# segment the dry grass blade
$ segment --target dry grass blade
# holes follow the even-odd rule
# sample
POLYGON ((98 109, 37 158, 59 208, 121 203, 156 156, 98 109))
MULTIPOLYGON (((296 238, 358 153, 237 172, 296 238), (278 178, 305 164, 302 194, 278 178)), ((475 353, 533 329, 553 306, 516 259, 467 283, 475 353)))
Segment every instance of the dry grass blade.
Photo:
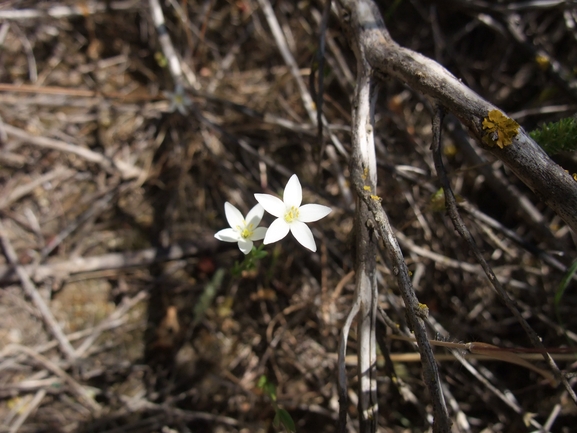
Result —
POLYGON ((39 311, 47 326, 58 342, 62 351, 70 361, 74 361, 76 357, 74 349, 62 331, 60 326, 55 319, 50 309, 32 282, 29 276, 22 266, 18 262, 18 260, 4 227, 0 221, 0 238, 5 253, 9 262, 15 269, 21 282, 23 288, 26 294, 32 301, 35 306, 39 311))
POLYGON ((33 399, 26 405, 25 410, 22 410, 18 417, 10 427, 9 433, 15 433, 19 431, 22 425, 26 420, 29 416, 32 411, 33 411, 39 406, 46 395, 47 391, 45 389, 41 389, 37 391, 33 399))
MULTIPOLYGON (((209 252, 216 249, 214 239, 205 239, 200 246, 191 242, 184 242, 172 245, 168 248, 152 248, 121 253, 112 253, 100 256, 84 257, 79 257, 68 260, 42 265, 27 265, 23 267, 33 281, 42 281, 50 278, 65 279, 78 274, 135 267, 142 267, 165 261, 180 260, 189 256, 193 256, 209 252)), ((0 271, 0 282, 13 282, 15 278, 13 267, 1 266, 0 271)))
POLYGON ((118 170, 124 179, 129 179, 138 177, 142 175, 142 171, 138 168, 134 167, 123 161, 118 160, 114 161, 102 155, 84 148, 60 141, 44 137, 36 137, 29 134, 24 131, 9 125, 3 125, 2 128, 9 136, 13 136, 28 143, 43 147, 77 155, 91 162, 97 163, 104 169, 108 171, 114 169, 118 170))
POLYGON ((36 361, 45 368, 65 382, 85 405, 91 410, 94 415, 98 415, 103 408, 97 403, 84 386, 83 386, 75 380, 57 365, 42 355, 27 347, 18 345, 9 345, 4 349, 9 352, 20 352, 25 354, 29 357, 36 361))

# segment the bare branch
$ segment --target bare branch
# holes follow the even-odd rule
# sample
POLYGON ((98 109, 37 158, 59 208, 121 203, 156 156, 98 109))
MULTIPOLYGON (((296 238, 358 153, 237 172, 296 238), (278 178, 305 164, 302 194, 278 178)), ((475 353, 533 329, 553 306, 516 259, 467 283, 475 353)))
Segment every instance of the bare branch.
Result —
POLYGON ((397 279, 398 285, 406 307, 407 316, 416 338, 421 355, 423 367, 423 375, 432 398, 435 416, 434 432, 451 432, 451 423, 441 389, 438 369, 426 331, 424 320, 427 316, 428 310, 426 305, 420 304, 416 296, 409 276, 408 269, 388 218, 381 205, 379 200, 368 191, 364 189, 364 183, 360 166, 353 161, 351 173, 356 192, 366 205, 374 217, 375 227, 382 239, 389 254, 393 267, 393 272, 397 279))
POLYGON ((482 127, 483 120, 495 107, 475 93, 442 66, 421 54, 400 46, 390 37, 378 8, 372 0, 335 0, 340 7, 342 24, 349 38, 378 75, 395 77, 406 83, 414 89, 441 103, 447 110, 455 115, 468 129, 470 134, 477 139, 483 148, 505 163, 538 197, 555 211, 577 234, 577 182, 557 164, 553 162, 521 127, 513 139, 512 144, 502 149, 496 146, 490 147, 482 143, 482 139, 486 132, 482 127))
POLYGON ((351 177, 358 196, 355 223, 356 249, 356 297, 360 299, 359 336, 359 381, 360 393, 359 400, 360 432, 376 432, 376 413, 377 409, 375 368, 376 354, 375 328, 377 292, 376 283, 376 244, 377 240, 375 230, 379 231, 389 253, 406 308, 408 318, 417 340, 422 359, 425 382, 431 395, 435 419, 433 428, 435 432, 451 432, 451 423, 442 392, 438 370, 426 331, 424 320, 428 311, 426 307, 419 303, 414 292, 403 256, 387 217, 376 194, 377 177, 373 130, 374 126, 374 103, 371 99, 371 93, 374 89, 373 74, 374 70, 365 57, 364 48, 359 38, 353 37, 351 45, 357 58, 357 83, 353 103, 351 177))
MULTIPOLYGON (((182 259, 187 256, 192 256, 216 250, 217 246, 212 236, 202 239, 199 243, 189 242, 183 242, 171 245, 166 248, 151 248, 140 250, 106 254, 98 256, 86 257, 77 257, 67 260, 45 264, 20 266, 29 276, 33 281, 40 281, 50 278, 64 279, 76 274, 106 270, 143 266, 147 266, 153 263, 182 259)), ((13 266, 0 265, 0 282, 6 282, 17 281, 13 266)))
POLYGON ((491 268, 485 260, 480 250, 477 246, 471 234, 462 220, 458 212, 456 200, 451 187, 448 177, 444 168, 441 153, 441 127, 443 116, 442 108, 439 107, 433 119, 433 143, 432 147, 434 160, 438 175, 445 193, 445 201, 447 210, 455 228, 466 242, 468 246, 483 269, 493 287, 501 299, 524 329, 533 345, 538 348, 544 350, 543 357, 548 364, 555 375, 565 387, 573 401, 577 403, 577 397, 571 387, 567 380, 562 374, 552 358, 546 351, 541 339, 529 324, 519 311, 515 302, 504 289, 491 268))
POLYGON ((107 8, 116 11, 135 9, 140 6, 139 0, 126 0, 128 1, 104 2, 89 2, 76 6, 55 6, 42 10, 40 8, 34 9, 10 9, 0 11, 0 19, 11 20, 21 20, 42 18, 48 16, 54 18, 60 18, 78 16, 84 16, 101 12, 105 12, 107 8))
POLYGON ((162 9, 158 0, 150 0, 149 3, 152 18, 157 31, 160 44, 163 52, 166 57, 170 72, 175 84, 175 87, 183 86, 183 76, 181 64, 166 28, 162 9))
MULTIPOLYGON (((378 408, 376 389, 376 318, 377 296, 376 269, 376 240, 370 212, 367 207, 361 200, 357 200, 354 231, 356 239, 355 273, 356 281, 355 295, 356 299, 351 312, 358 310, 358 339, 359 411, 361 432, 376 432, 378 408)), ((377 177, 373 130, 374 120, 374 104, 372 98, 374 83, 367 64, 357 57, 357 83, 353 105, 352 135, 353 155, 351 162, 355 170, 362 172, 368 189, 376 190, 377 177)), ((346 402, 341 397, 341 417, 346 402)), ((346 337, 341 349, 346 348, 346 337)), ((340 431, 344 431, 344 425, 340 424, 340 431)))

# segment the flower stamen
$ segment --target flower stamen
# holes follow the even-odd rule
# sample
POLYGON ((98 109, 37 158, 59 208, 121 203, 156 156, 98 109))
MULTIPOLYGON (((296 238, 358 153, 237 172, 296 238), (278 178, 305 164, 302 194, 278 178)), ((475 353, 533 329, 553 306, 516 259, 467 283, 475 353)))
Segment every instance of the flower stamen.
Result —
POLYGON ((231 204, 227 202, 225 204, 225 212, 227 220, 231 228, 221 230, 215 234, 216 238, 222 241, 229 242, 237 242, 240 250, 246 255, 252 250, 254 241, 264 239, 267 229, 263 227, 258 227, 265 209, 259 204, 253 207, 245 218, 239 210, 231 204))
POLYGON ((317 221, 326 216, 331 212, 331 208, 326 206, 314 204, 306 204, 301 206, 302 200, 302 188, 300 183, 296 174, 291 176, 285 187, 282 200, 274 196, 266 194, 255 194, 255 198, 264 208, 268 212, 277 218, 271 225, 267 231, 263 241, 264 245, 276 242, 283 238, 290 232, 300 244, 311 251, 316 252, 316 245, 312 232, 306 223, 317 221))
POLYGON ((293 206, 285 213, 284 218, 284 219, 287 223, 291 223, 296 219, 298 219, 299 215, 299 209, 294 206, 293 206))

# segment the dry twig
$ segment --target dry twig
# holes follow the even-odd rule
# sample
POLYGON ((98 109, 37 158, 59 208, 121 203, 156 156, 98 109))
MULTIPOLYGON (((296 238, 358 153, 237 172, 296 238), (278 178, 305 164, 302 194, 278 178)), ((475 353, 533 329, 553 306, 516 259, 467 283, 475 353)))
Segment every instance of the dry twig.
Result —
POLYGON ((448 212, 455 228, 466 242, 477 260, 482 267, 493 287, 501 299, 524 329, 532 344, 537 348, 543 350, 543 357, 557 378, 563 385, 575 403, 577 404, 577 397, 568 382, 551 357, 546 351, 541 339, 539 336, 520 313, 515 302, 507 293, 484 258, 476 244, 470 232, 465 225, 458 212, 456 200, 443 164, 441 150, 441 128, 443 116, 443 109, 439 106, 433 120, 433 141, 432 148, 436 169, 445 194, 445 201, 448 212))
POLYGON ((60 348, 65 355, 73 362, 76 358, 75 352, 53 315, 50 309, 36 288, 25 269, 19 264, 18 259, 2 223, 0 221, 0 237, 4 251, 9 263, 15 268, 25 293, 29 296, 33 303, 39 311, 47 327, 59 343, 60 348))

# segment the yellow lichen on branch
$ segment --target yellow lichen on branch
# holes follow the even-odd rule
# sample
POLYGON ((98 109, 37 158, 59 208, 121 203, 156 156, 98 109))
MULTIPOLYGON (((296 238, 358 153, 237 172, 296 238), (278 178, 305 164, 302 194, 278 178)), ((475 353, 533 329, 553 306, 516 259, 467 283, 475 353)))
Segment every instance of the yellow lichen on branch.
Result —
POLYGON ((502 149, 511 144, 513 139, 517 134, 519 130, 519 124, 506 116, 498 110, 491 110, 486 118, 483 119, 482 125, 484 130, 488 130, 486 134, 483 138, 483 142, 489 146, 492 147, 496 145, 502 149))

